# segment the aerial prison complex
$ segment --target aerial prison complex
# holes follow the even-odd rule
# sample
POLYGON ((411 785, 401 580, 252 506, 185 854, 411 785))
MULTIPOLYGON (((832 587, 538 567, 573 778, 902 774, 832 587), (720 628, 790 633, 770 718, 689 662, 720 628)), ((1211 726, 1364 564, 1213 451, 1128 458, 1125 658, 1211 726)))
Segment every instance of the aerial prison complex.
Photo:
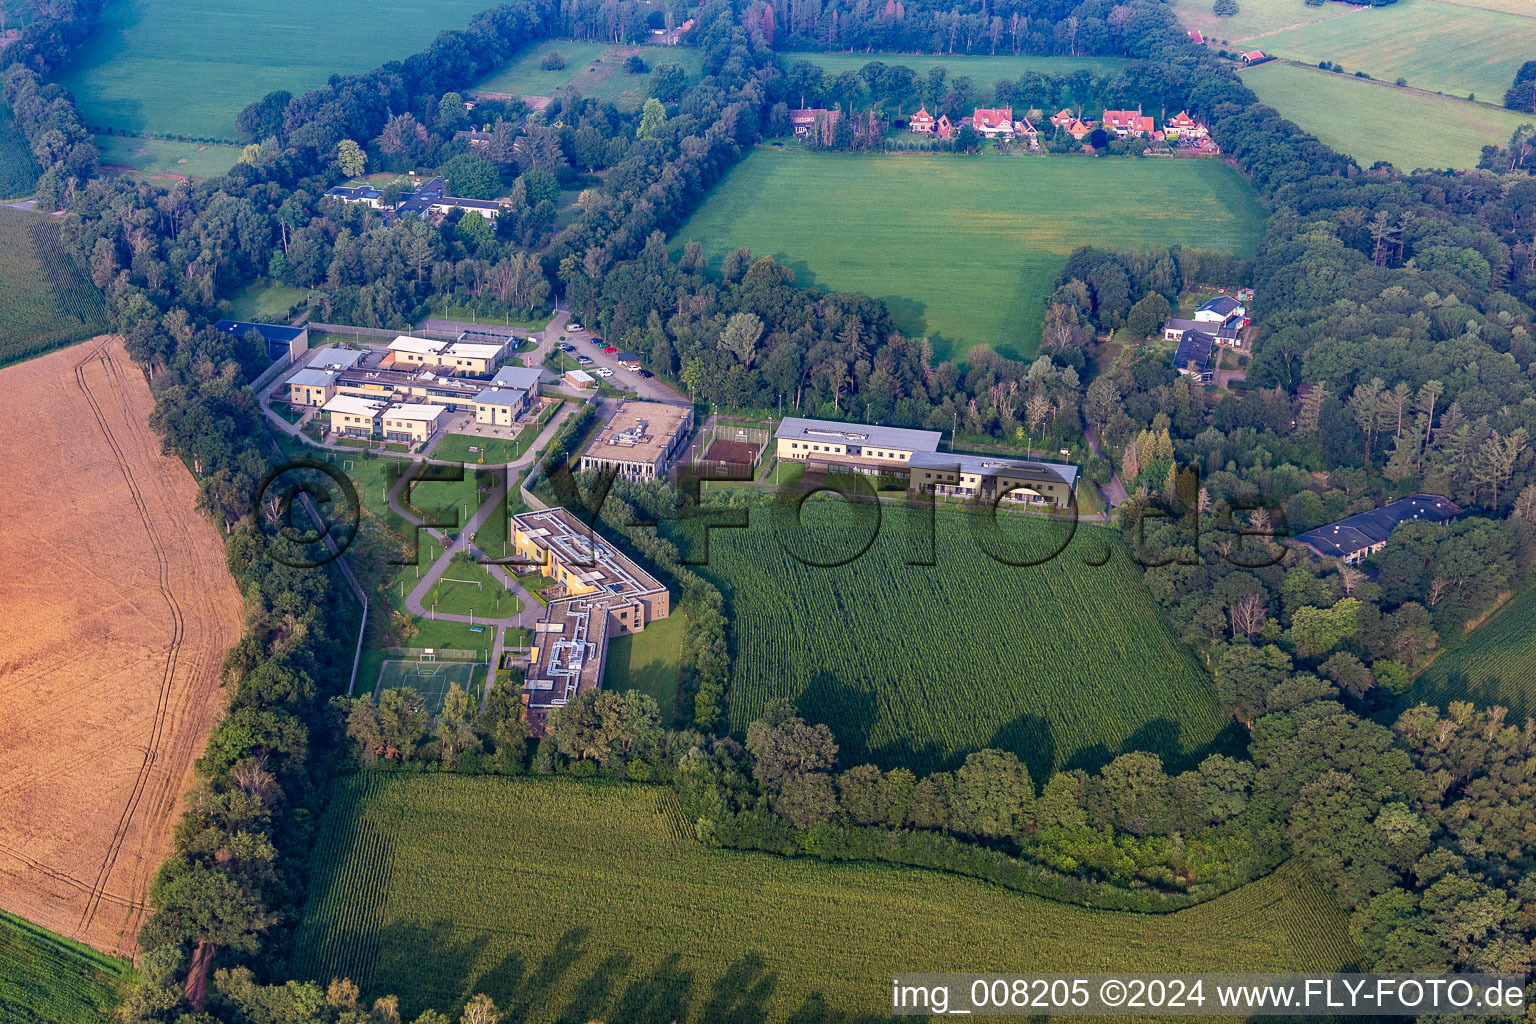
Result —
POLYGON ((565 508, 558 507, 511 516, 511 530, 519 568, 554 579, 555 584, 541 592, 549 600, 544 615, 535 626, 533 647, 524 677, 523 698, 527 721, 533 736, 547 735, 550 711, 601 685, 609 637, 642 631, 650 622, 670 616, 670 597, 667 588, 565 508))
POLYGON ((909 491, 927 495, 1019 503, 1063 509, 1072 505, 1078 470, 1075 465, 938 451, 941 432, 786 417, 775 432, 777 459, 828 470, 905 477, 909 491))

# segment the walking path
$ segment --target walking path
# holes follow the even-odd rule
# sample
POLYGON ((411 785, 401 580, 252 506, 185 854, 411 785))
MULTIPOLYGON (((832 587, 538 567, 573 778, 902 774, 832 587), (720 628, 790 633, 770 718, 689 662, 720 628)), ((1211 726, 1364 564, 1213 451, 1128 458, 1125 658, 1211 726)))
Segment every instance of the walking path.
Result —
MULTIPOLYGON (((1111 480, 1100 488, 1106 504, 1106 519, 1108 509, 1112 509, 1124 503, 1127 498, 1127 492, 1118 475, 1118 470, 1112 470, 1111 480)), ((1095 428, 1091 425, 1085 425, 1085 438, 1091 450, 1095 456, 1104 457, 1095 428)))

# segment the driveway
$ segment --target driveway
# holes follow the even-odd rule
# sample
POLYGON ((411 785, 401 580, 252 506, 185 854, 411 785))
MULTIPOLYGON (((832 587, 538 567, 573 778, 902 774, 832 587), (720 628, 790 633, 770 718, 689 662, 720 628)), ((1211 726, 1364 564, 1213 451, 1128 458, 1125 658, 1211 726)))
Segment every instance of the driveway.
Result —
POLYGON ((589 371, 595 366, 604 367, 613 371, 613 375, 607 379, 607 383, 625 388, 640 399, 677 404, 688 404, 687 398, 660 378, 645 379, 635 372, 622 368, 616 358, 617 353, 603 353, 603 346, 591 344, 592 333, 589 329, 574 333, 567 328, 571 316, 568 311, 557 310, 540 339, 539 347, 532 354, 539 364, 561 342, 573 345, 576 353, 590 358, 593 363, 582 368, 589 371))

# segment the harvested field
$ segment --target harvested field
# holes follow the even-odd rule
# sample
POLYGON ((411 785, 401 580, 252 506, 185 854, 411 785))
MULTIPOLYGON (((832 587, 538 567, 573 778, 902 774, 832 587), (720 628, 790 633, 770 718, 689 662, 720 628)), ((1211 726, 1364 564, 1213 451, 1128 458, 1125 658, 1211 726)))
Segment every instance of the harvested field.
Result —
POLYGON ((163 456, 148 423, 152 402, 146 382, 117 339, 103 337, 0 371, 16 425, 0 458, 0 476, 13 483, 0 499, 0 603, 8 611, 0 625, 0 757, 0 907, 103 951, 132 951, 149 881, 169 848, 180 796, 221 705, 218 672, 226 650, 239 638, 241 604, 216 530, 193 510, 198 487, 180 462, 163 456))

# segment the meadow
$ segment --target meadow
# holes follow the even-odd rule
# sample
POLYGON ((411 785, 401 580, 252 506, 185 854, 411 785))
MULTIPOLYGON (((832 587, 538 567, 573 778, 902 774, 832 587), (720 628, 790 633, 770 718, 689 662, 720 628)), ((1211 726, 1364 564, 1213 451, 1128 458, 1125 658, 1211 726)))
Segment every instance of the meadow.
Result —
POLYGON ((1507 143, 1513 131, 1522 124, 1536 122, 1536 116, 1483 106, 1452 98, 1418 93, 1341 74, 1274 62, 1246 70, 1242 80, 1262 100, 1339 152, 1349 155, 1366 168, 1383 159, 1406 171, 1421 168, 1475 168, 1484 145, 1507 143), (1402 124, 1433 124, 1433 131, 1402 131, 1402 124), (1351 111, 1349 118, 1340 118, 1340 110, 1351 111))
POLYGON ((479 83, 474 91, 485 94, 507 94, 520 97, 551 97, 567 86, 575 87, 583 96, 610 101, 623 110, 637 110, 649 94, 650 75, 629 75, 622 66, 627 55, 638 52, 650 67, 663 63, 677 63, 685 68, 691 81, 696 81, 702 73, 702 58, 698 49, 687 47, 616 47, 601 43, 567 40, 552 40, 543 42, 521 54, 499 72, 479 83), (558 52, 566 62, 564 69, 545 70, 539 64, 550 52, 558 52))
POLYGON ((245 321, 272 323, 289 323, 291 310, 309 297, 309 290, 258 279, 230 298, 230 318, 245 321))
POLYGON ((926 76, 931 68, 940 67, 947 69, 950 79, 967 75, 978 89, 988 89, 999 80, 1013 80, 1030 71, 1053 75, 1062 75, 1081 70, 1104 75, 1129 64, 1129 59, 1110 57, 1079 57, 1028 55, 961 55, 907 54, 891 52, 826 53, 822 52, 785 52, 783 56, 786 64, 805 61, 823 68, 830 77, 846 71, 857 72, 873 60, 892 66, 907 66, 920 76, 926 76))
POLYGON ((738 165, 674 237, 674 245, 697 239, 714 266, 739 245, 791 267, 800 283, 858 292, 884 299, 898 328, 909 337, 930 337, 939 358, 961 359, 976 344, 1018 359, 1036 354, 1045 302, 1069 253, 1080 245, 1188 244, 1253 255, 1266 214, 1257 196, 1235 168, 1218 161, 1011 156, 859 155, 759 148, 738 165))
POLYGON ((31 194, 41 171, 25 138, 15 126, 11 110, 4 102, 0 100, 0 199, 16 198, 31 194))
POLYGON ((0 207, 0 366, 102 333, 107 329, 105 304, 100 292, 67 255, 61 241, 59 220, 48 216, 0 207))
POLYGON ((772 698, 790 698, 808 720, 828 724, 849 762, 909 767, 920 773, 955 767, 969 752, 991 746, 1016 752, 1039 782, 1059 767, 1096 767, 1128 749, 1154 750, 1171 763, 1185 763, 1213 745, 1224 750, 1232 735, 1204 672, 1162 621, 1115 531, 1080 525, 1003 513, 995 536, 976 536, 980 517, 951 510, 938 514, 931 552, 922 538, 923 520, 905 510, 887 506, 868 550, 836 568, 813 565, 848 557, 867 536, 854 527, 852 510, 818 498, 803 506, 804 541, 774 523, 767 509, 754 509, 750 529, 714 531, 703 572, 723 589, 729 609, 733 668, 730 722, 740 734, 772 698))
POLYGON ((424 48, 441 30, 466 27, 472 16, 487 7, 485 0, 448 0, 430 5, 393 0, 370 5, 364 14, 349 0, 276 0, 119 0, 104 7, 98 28, 83 45, 76 60, 59 78, 74 95, 89 126, 235 141, 235 117, 244 106, 277 89, 297 94, 324 84, 331 74, 364 72, 390 59, 401 59, 424 48))
POLYGON ((132 972, 127 962, 106 956, 7 913, 0 912, 0 1020, 22 1024, 29 1022, 56 1024, 93 1024, 107 1018, 120 999, 121 988, 132 972))
POLYGON ((1290 867, 1206 904, 1163 917, 1107 912, 1053 903, 963 877, 872 864, 831 864, 709 848, 696 840, 670 789, 558 779, 362 774, 337 781, 313 852, 311 884, 290 967, 300 978, 352 977, 367 1000, 395 992, 406 1020, 430 1006, 452 1013, 474 992, 488 992, 509 1022, 608 1021, 744 1022, 865 1020, 883 1015, 891 970, 948 971, 984 950, 988 961, 1015 971, 1198 970, 1325 971, 1355 962, 1343 916, 1319 885, 1290 867))
POLYGON ((1350 13, 1355 8, 1343 3, 1325 3, 1320 7, 1308 7, 1300 0, 1241 0, 1238 14, 1230 16, 1215 16, 1210 0, 1170 0, 1180 22, 1188 28, 1201 30, 1210 42, 1241 42, 1294 26, 1318 21, 1333 20, 1350 13))
POLYGON ((239 147, 209 143, 186 142, 134 136, 98 134, 92 139, 101 155, 102 164, 113 171, 169 185, 183 178, 203 179, 224 176, 242 155, 239 147))
MULTIPOLYGON (((1431 0, 1399 0, 1385 7, 1362 7, 1349 15, 1280 32, 1262 39, 1263 51, 1308 63, 1328 60, 1341 64, 1349 74, 1361 69, 1378 79, 1393 81, 1403 77, 1409 86, 1465 98, 1472 93, 1485 102, 1500 103, 1519 66, 1536 52, 1536 19, 1431 0)), ((1371 119, 1354 108, 1343 120, 1350 129, 1371 119)), ((1438 135, 1442 123, 1422 115, 1410 124, 1435 125, 1425 134, 1438 135)))
POLYGON ((670 725, 675 721, 678 709, 678 689, 682 647, 687 618, 680 609, 674 608, 670 617, 652 622, 641 632, 614 636, 609 642, 602 686, 615 690, 637 690, 647 693, 657 700, 663 724, 670 725))
POLYGON ((1518 723, 1536 714, 1536 647, 1531 638, 1536 635, 1536 591, 1530 591, 1512 600, 1467 636, 1464 644, 1439 656, 1418 678, 1410 695, 1413 703, 1424 701, 1444 708, 1450 701, 1469 700, 1482 707, 1498 704, 1510 709, 1509 720, 1518 723))

